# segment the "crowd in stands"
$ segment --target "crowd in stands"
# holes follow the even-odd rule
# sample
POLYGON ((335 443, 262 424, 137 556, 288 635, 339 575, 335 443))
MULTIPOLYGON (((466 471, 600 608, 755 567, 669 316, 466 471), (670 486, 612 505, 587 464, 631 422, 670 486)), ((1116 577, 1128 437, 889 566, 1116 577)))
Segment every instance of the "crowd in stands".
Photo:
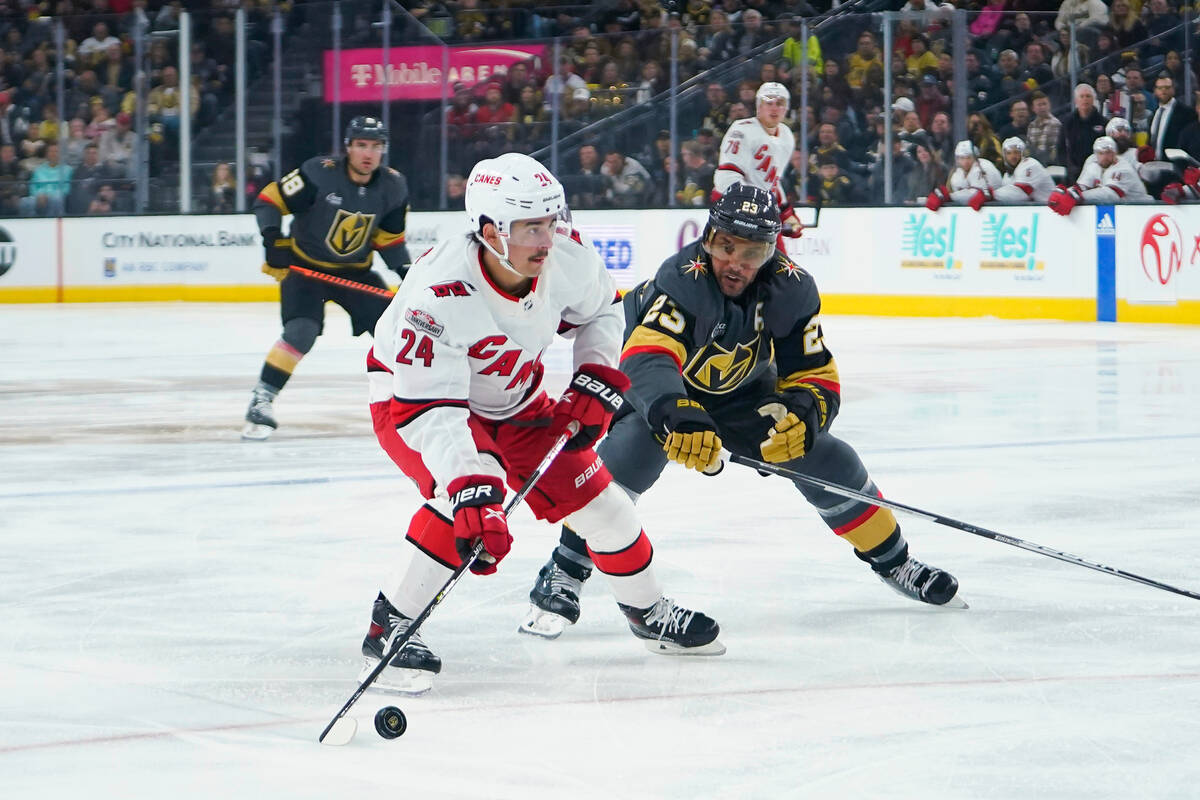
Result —
MULTIPOLYGON (((147 80, 144 92, 147 170, 156 177, 177 151, 181 102, 178 43, 179 19, 185 3, 142 0, 92 0, 88 2, 42 2, 20 0, 0 3, 0 216, 121 213, 133 210, 133 179, 138 171, 135 126, 139 100, 135 79, 135 39, 142 42, 147 80), (58 108, 58 65, 63 64, 64 107, 58 108), (61 54, 56 49, 58 23, 65 29, 61 54)), ((235 54, 233 13, 242 2, 187 3, 193 22, 190 56, 193 132, 211 123, 232 95, 235 54)), ((253 41, 265 40, 270 2, 246 2, 253 41)), ((263 47, 249 48, 251 69, 261 69, 263 47)))
MULTIPOLYGON (((829 204, 878 203, 885 193, 882 148, 889 126, 893 134, 891 193, 895 202, 918 203, 954 167, 955 58, 965 63, 967 132, 982 157, 1004 170, 999 143, 1014 135, 1028 142, 1028 154, 1074 178, 1109 118, 1124 117, 1149 159, 1181 144, 1199 159, 1200 132, 1183 86, 1196 83, 1183 26, 1184 0, 906 0, 893 31, 891 52, 884 52, 877 15, 845 15, 804 40, 800 24, 830 9, 830 3, 811 0, 611 0, 576 4, 549 0, 405 0, 397 26, 421 24, 450 43, 559 37, 558 63, 521 62, 481 84, 454 84, 446 121, 451 172, 446 185, 451 202, 473 162, 509 151, 537 153, 548 146, 553 131, 562 143, 559 171, 576 208, 707 204, 723 135, 733 121, 755 115, 755 91, 763 82, 780 81, 792 92, 788 123, 799 144, 782 179, 791 201, 829 204), (739 65, 703 85, 704 99, 679 106, 674 151, 663 111, 645 136, 621 136, 620 126, 588 127, 637 106, 664 106, 673 67, 680 83, 708 78, 710 68, 739 65), (969 10, 965 53, 955 54, 952 15, 958 9, 969 10), (1151 142, 1159 105, 1172 100, 1176 113, 1151 142), (883 98, 885 64, 891 71, 892 98, 883 98), (800 107, 806 71, 808 105, 800 107), (806 119, 808 140, 800 142, 801 121, 806 119)), ((131 210, 131 179, 139 168, 135 116, 144 113, 150 175, 157 175, 176 149, 179 123, 178 22, 184 3, 141 0, 73 2, 0 1, 0 215, 107 213, 131 210), (133 55, 138 30, 143 32, 148 83, 139 109, 133 55), (65 101, 59 109, 56 67, 64 62, 65 101), (54 50, 57 20, 66 24, 63 54, 54 50)), ((269 1, 213 0, 186 4, 195 13, 191 57, 193 129, 203 129, 231 99, 234 56, 233 9, 247 7, 252 44, 266 41, 269 1)), ((217 165, 203 211, 232 209, 234 181, 228 165, 217 165)), ((251 48, 252 72, 264 66, 266 48, 251 48)))

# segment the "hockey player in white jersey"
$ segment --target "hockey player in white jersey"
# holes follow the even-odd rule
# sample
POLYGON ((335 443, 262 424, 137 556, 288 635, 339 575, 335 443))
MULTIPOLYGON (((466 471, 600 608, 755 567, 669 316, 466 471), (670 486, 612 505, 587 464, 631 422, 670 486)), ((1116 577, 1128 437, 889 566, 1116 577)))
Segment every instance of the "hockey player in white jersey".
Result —
POLYGON ((966 204, 978 211, 982 204, 987 201, 1002 184, 1001 174, 990 161, 980 159, 978 150, 968 139, 957 143, 955 148, 956 168, 949 178, 948 184, 934 189, 926 198, 926 208, 935 212, 946 203, 966 204))
POLYGON ((730 126, 722 140, 718 165, 714 175, 714 187, 711 198, 714 203, 735 183, 758 187, 770 192, 779 204, 783 226, 782 236, 800 236, 801 224, 780 185, 780 179, 795 149, 794 134, 784 121, 790 102, 790 95, 786 87, 776 82, 766 82, 761 85, 756 94, 756 117, 734 121, 730 126))
MULTIPOLYGON (((519 487, 572 420, 581 427, 525 499, 536 516, 553 524, 565 520, 585 538, 634 632, 654 652, 716 655, 724 652, 717 623, 702 613, 681 607, 661 593, 652 564, 652 548, 627 494, 616 485, 592 447, 606 430, 630 382, 617 367, 624 325, 621 300, 599 254, 569 226, 563 187, 538 161, 512 152, 477 164, 468 179, 465 202, 472 230, 444 241, 419 259, 377 325, 368 364, 372 418, 381 446, 427 499, 411 520, 406 537, 407 562, 377 596, 363 649, 367 671, 377 665, 393 636, 401 635, 480 539, 485 550, 469 569, 478 574, 492 574, 512 543, 503 509, 504 485, 519 487), (575 377, 557 403, 542 388, 542 356, 558 332, 573 340, 575 377)), ((379 688, 416 692, 428 689, 442 662, 415 634, 379 679, 379 688)))
MULTIPOLYGON (((1137 157, 1137 148, 1133 143, 1131 126, 1127 120, 1121 117, 1114 117, 1106 124, 1105 135, 1113 139, 1117 146, 1118 156, 1133 168, 1140 175, 1140 163, 1137 157)), ((1098 163, 1096 153, 1092 153, 1085 161, 1078 178, 1074 185, 1083 190, 1095 188, 1101 184, 1103 169, 1098 163)))
POLYGON ((1054 181, 1041 163, 1036 159, 1026 155, 1026 143, 1018 137, 1010 137, 1002 143, 1002 153, 1006 168, 1003 178, 1003 185, 994 191, 992 199, 998 202, 1014 204, 1023 203, 1045 203, 1055 188, 1054 181))
POLYGON ((1119 156, 1117 143, 1110 136, 1101 136, 1093 144, 1093 152, 1102 171, 1100 186, 1084 189, 1077 185, 1067 187, 1060 185, 1051 195, 1047 204, 1056 213, 1067 217, 1076 204, 1110 204, 1120 202, 1148 202, 1152 200, 1135 168, 1119 156))

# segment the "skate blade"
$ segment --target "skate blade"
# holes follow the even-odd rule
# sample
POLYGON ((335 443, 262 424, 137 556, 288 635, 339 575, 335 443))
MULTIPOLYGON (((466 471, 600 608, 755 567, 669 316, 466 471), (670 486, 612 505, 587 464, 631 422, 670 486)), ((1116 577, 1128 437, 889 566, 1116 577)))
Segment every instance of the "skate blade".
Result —
POLYGON ((275 429, 270 426, 247 422, 241 432, 241 439, 248 441, 263 441, 268 439, 272 434, 275 429))
POLYGON ((558 638, 572 622, 564 617, 544 610, 531 603, 528 614, 518 629, 519 632, 548 639, 558 638))
POLYGON ((354 738, 357 728, 357 722, 353 717, 343 716, 336 721, 328 732, 321 741, 321 744, 332 746, 343 746, 347 744, 354 738))
MULTIPOLYGON (((413 696, 423 695, 432 689, 434 673, 426 670, 420 670, 390 667, 383 671, 371 685, 369 690, 413 696)), ((358 678, 360 683, 365 680, 378 664, 376 660, 366 660, 358 678)))
POLYGON ((718 656, 724 654, 726 649, 719 639, 715 639, 704 645, 692 647, 686 647, 670 642, 659 640, 641 640, 650 652, 662 655, 681 656, 718 656))
POLYGON ((913 601, 936 608, 943 608, 961 610, 969 609, 969 605, 965 602, 957 592, 950 600, 943 604, 930 603, 911 596, 896 587, 880 576, 877 576, 883 584, 900 596, 913 601))

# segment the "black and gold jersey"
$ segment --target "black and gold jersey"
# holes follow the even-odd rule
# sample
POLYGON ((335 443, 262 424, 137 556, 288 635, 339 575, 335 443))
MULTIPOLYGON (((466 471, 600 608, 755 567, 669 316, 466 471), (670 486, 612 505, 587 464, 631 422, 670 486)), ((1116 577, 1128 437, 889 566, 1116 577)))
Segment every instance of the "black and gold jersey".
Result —
POLYGON ((390 267, 399 271, 400 262, 408 263, 407 252, 404 247, 405 225, 409 202, 407 182, 402 174, 388 167, 379 168, 368 183, 361 185, 350 180, 345 159, 318 157, 310 160, 263 188, 253 208, 261 231, 279 230, 283 215, 294 215, 288 239, 277 240, 277 245, 289 245, 300 265, 325 271, 365 269, 370 267, 373 251, 379 250, 390 267))
MULTIPOLYGON (((840 385, 835 361, 824 345, 820 321, 820 297, 812 277, 778 250, 739 297, 725 297, 712 273, 711 258, 698 240, 664 262, 654 277, 632 290, 625 298, 626 335, 621 364, 633 383, 626 395, 644 416, 659 397, 685 394, 704 404, 742 398, 747 392, 761 392, 764 380, 774 379, 774 392, 802 391, 814 394, 823 431, 834 418, 840 401, 840 385)), ((760 397, 745 397, 754 404, 760 397)))

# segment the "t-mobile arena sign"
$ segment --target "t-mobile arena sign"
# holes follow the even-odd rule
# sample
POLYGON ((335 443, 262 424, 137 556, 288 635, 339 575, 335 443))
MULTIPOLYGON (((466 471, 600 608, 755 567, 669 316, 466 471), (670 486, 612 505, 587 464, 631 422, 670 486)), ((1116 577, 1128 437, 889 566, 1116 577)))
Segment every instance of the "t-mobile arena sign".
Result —
MULTIPOLYGON (((443 75, 443 49, 435 46, 403 46, 390 48, 385 70, 382 48, 366 48, 341 50, 339 67, 334 67, 334 50, 324 52, 325 102, 334 102, 336 85, 340 90, 338 98, 341 102, 378 102, 384 100, 384 87, 388 86, 388 98, 394 100, 436 100, 442 98, 443 86, 449 87, 460 81, 470 87, 504 75, 513 63, 532 61, 531 72, 539 71, 546 54, 545 45, 449 46, 448 73, 443 75)), ((447 87, 446 96, 451 96, 447 87)))

